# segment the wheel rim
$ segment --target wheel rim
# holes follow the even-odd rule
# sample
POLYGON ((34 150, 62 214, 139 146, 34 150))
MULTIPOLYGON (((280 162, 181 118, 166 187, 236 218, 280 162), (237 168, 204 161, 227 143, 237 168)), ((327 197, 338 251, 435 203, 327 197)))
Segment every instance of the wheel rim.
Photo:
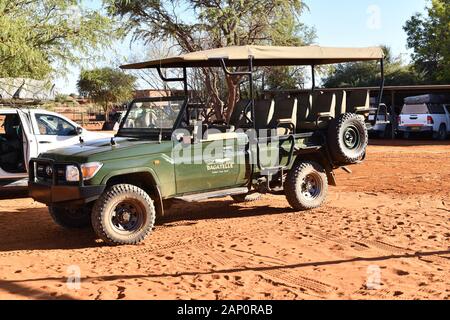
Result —
POLYGON ((357 148, 359 145, 360 141, 360 137, 358 133, 358 129, 357 128, 353 126, 349 126, 344 132, 344 143, 347 148, 352 150, 357 148))
POLYGON ((443 138, 446 136, 446 129, 445 127, 441 127, 440 132, 440 137, 443 138))
POLYGON ((124 233, 132 233, 137 231, 144 225, 145 219, 144 209, 142 207, 138 202, 130 199, 122 201, 116 205, 113 211, 111 218, 112 225, 117 232, 124 233))
POLYGON ((312 200, 316 199, 320 195, 321 191, 321 186, 320 179, 314 174, 307 174, 303 180, 301 188, 302 195, 306 198, 312 200))

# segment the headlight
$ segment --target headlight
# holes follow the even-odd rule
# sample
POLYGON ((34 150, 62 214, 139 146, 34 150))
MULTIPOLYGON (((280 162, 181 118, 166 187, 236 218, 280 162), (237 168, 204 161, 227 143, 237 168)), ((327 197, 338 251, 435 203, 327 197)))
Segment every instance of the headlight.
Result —
POLYGON ((70 165, 66 167, 66 171, 65 175, 66 181, 71 182, 75 182, 80 180, 80 174, 78 168, 75 166, 70 165))
MULTIPOLYGON (((89 163, 83 164, 82 163, 81 168, 83 179, 84 180, 89 180, 94 177, 104 164, 97 162, 91 162, 93 163, 89 163)), ((75 182, 79 181, 80 174, 78 168, 75 166, 70 165, 66 167, 66 181, 71 182, 75 182)))

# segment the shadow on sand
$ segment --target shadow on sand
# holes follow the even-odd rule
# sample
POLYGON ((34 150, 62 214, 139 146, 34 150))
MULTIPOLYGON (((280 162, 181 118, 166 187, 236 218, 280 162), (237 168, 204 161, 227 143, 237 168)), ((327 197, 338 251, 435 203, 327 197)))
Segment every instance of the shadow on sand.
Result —
MULTIPOLYGON (((207 271, 199 271, 195 270, 175 273, 145 274, 123 275, 107 275, 95 277, 86 277, 81 279, 81 282, 103 281, 101 282, 141 279, 148 279, 187 276, 192 276, 222 274, 229 275, 234 273, 245 272, 259 272, 278 271, 311 267, 327 266, 345 264, 359 262, 377 262, 396 259, 419 259, 434 256, 440 256, 449 255, 450 251, 441 251, 419 252, 412 254, 403 254, 380 256, 366 258, 362 257, 338 260, 320 261, 284 265, 266 266, 242 266, 234 268, 220 269, 214 269, 207 271)), ((37 299, 57 299, 70 300, 74 298, 67 295, 62 295, 56 296, 40 290, 27 287, 26 284, 41 281, 59 281, 62 285, 66 283, 67 279, 63 277, 48 277, 44 278, 25 279, 16 281, 0 280, 0 287, 10 293, 21 295, 26 298, 37 299)))
MULTIPOLYGON (((46 208, 31 208, 27 209, 23 208, 13 212, 9 211, 0 212, 0 223, 3 229, 0 235, 0 252, 31 250, 81 249, 105 246, 102 242, 97 241, 93 230, 89 228, 81 230, 66 230, 56 225, 50 217, 46 208)), ((278 208, 267 206, 260 206, 244 207, 234 203, 233 201, 222 200, 211 201, 173 206, 168 212, 167 216, 157 219, 157 226, 170 228, 172 223, 176 222, 187 221, 186 225, 194 224, 197 221, 203 220, 236 218, 280 214, 285 214, 293 211, 289 207, 283 208, 278 208)))

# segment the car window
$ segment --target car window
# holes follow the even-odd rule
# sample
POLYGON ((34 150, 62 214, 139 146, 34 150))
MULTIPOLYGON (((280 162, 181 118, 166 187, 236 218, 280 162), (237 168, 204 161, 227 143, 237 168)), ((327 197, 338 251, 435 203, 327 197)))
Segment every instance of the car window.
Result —
POLYGON ((411 114, 416 115, 423 114, 427 114, 429 113, 428 108, 426 104, 405 104, 403 108, 401 114, 411 114))
POLYGON ((433 114, 445 114, 444 108, 443 105, 437 104, 431 104, 429 105, 430 113, 433 114))
POLYGON ((450 105, 446 105, 445 107, 448 113, 450 114, 450 105))
POLYGON ((36 114, 36 119, 38 126, 40 135, 47 135, 68 136, 72 136, 77 135, 76 128, 68 122, 56 116, 50 115, 36 114))

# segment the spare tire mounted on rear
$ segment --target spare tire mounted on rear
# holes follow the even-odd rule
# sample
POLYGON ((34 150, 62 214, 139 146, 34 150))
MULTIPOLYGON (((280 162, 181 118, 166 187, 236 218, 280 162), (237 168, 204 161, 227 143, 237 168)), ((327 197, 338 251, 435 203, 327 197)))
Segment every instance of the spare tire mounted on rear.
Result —
POLYGON ((347 165, 354 164, 362 160, 365 156, 368 143, 368 132, 363 117, 352 113, 345 113, 338 118, 331 121, 328 131, 328 145, 331 156, 336 165, 347 165))

